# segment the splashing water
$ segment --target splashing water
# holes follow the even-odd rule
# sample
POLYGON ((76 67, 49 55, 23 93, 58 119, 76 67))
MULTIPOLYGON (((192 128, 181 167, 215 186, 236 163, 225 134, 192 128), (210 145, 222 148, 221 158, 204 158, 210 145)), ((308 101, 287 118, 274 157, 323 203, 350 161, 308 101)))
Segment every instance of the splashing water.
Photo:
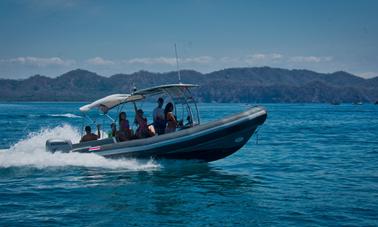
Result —
POLYGON ((64 114, 48 114, 48 116, 55 117, 70 118, 81 118, 83 117, 74 114, 68 113, 64 114))
POLYGON ((32 133, 9 148, 10 149, 0 150, 0 168, 30 166, 38 168, 71 166, 94 167, 116 169, 139 170, 146 170, 158 168, 158 164, 151 160, 146 162, 139 161, 134 159, 116 159, 118 160, 107 159, 101 156, 95 154, 73 153, 62 153, 58 152, 54 153, 47 152, 45 149, 45 143, 48 138, 60 138, 69 139, 74 142, 80 141, 80 134, 77 129, 69 125, 64 125, 49 129, 43 129, 36 133, 32 133))
MULTIPOLYGON (((23 115, 27 117, 38 118, 44 118, 48 117, 53 118, 82 118, 82 116, 80 116, 70 113, 67 113, 63 114, 33 114, 23 115)), ((20 117, 20 115, 17 116, 20 117)))

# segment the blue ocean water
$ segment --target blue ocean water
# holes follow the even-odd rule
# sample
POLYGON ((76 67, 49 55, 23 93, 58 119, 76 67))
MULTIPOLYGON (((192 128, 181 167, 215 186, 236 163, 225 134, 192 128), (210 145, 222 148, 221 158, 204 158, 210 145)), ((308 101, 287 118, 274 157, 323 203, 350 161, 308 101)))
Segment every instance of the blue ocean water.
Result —
MULTIPOLYGON (((303 226, 378 226, 378 106, 368 104, 359 106, 345 105, 334 106, 325 104, 264 104, 268 111, 268 119, 246 146, 230 157, 211 163, 198 163, 183 161, 132 160, 108 160, 93 154, 51 154, 44 151, 45 140, 52 137, 69 138, 77 142, 82 121, 78 109, 83 103, 2 103, 0 109, 0 226, 13 226, 17 225, 34 226, 74 225, 111 226, 125 225, 142 226, 191 225, 196 226, 284 226, 288 225, 303 226)), ((200 104, 203 122, 211 121, 247 108, 248 104, 200 104)), ((153 104, 147 104, 144 108, 149 116, 153 104)))

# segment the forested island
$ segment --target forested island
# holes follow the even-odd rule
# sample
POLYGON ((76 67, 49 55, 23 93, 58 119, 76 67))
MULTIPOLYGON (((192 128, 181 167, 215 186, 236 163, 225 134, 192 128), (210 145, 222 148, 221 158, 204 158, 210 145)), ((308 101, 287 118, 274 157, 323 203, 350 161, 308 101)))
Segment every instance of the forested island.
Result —
MULTIPOLYGON (((267 102, 276 103, 282 102, 287 103, 296 103, 369 102, 375 103, 378 99, 378 77, 370 79, 364 79, 343 71, 326 74, 307 70, 293 70, 265 67, 253 67, 251 68, 230 68, 203 74, 192 70, 181 70, 181 79, 182 83, 191 83, 201 85, 194 91, 200 102, 228 102, 261 103, 267 102)), ((55 78, 37 75, 22 80, 0 79, 0 101, 91 101, 110 94, 119 93, 130 93, 134 85, 139 89, 163 84, 178 83, 177 72, 156 73, 145 71, 141 71, 130 74, 117 74, 109 77, 105 77, 86 70, 76 69, 55 78)))

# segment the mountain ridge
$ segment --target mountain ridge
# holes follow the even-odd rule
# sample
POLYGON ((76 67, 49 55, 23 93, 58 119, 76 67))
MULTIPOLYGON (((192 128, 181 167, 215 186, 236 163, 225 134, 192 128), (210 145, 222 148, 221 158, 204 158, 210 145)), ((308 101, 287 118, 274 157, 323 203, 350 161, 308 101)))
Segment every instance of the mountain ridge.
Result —
MULTIPOLYGON (((322 73, 301 69, 287 69, 264 67, 250 67, 248 68, 229 68, 207 73, 203 73, 192 70, 180 70, 182 83, 192 83, 201 85, 194 92, 202 102, 289 102, 316 102, 374 102, 378 100, 378 77, 365 79, 343 71, 339 71, 331 73, 322 73)), ((55 78, 48 77, 41 75, 35 75, 22 80, 0 79, 0 101, 91 101, 113 93, 129 93, 135 85, 140 89, 147 87, 178 82, 177 73, 175 71, 160 73, 151 72, 143 70, 129 74, 120 73, 105 77, 84 69, 74 69, 55 78)))

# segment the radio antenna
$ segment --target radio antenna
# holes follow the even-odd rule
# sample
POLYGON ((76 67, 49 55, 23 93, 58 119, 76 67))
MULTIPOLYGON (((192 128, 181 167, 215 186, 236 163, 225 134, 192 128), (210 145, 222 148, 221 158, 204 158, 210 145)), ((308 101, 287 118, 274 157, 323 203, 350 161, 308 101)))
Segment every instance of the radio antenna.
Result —
POLYGON ((181 76, 179 67, 179 63, 177 51, 176 43, 174 44, 175 52, 176 60, 177 70, 179 82, 181 85, 181 76))

